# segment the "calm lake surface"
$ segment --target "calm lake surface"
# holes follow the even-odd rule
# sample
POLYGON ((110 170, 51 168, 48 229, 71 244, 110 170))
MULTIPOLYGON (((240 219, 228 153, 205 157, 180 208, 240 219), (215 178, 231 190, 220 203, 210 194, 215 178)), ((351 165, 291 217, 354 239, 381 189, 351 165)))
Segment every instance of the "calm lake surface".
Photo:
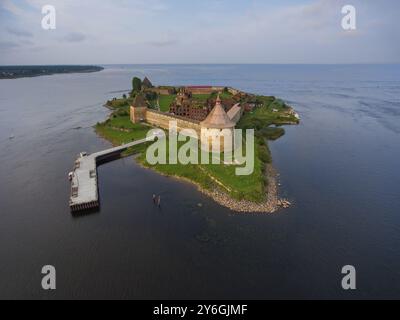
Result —
POLYGON ((269 65, 125 65, 108 67, 100 73, 59 75, 0 81, 0 298, 184 298, 400 298, 400 65, 323 66, 269 65), (78 217, 71 216, 68 206, 70 187, 67 177, 77 154, 82 151, 92 152, 111 146, 108 142, 96 137, 92 125, 107 118, 109 111, 101 106, 107 99, 121 95, 130 88, 131 78, 135 76, 148 76, 155 85, 211 84, 232 86, 249 92, 279 96, 294 106, 303 119, 300 126, 286 127, 286 136, 270 144, 275 165, 281 175, 281 194, 293 201, 294 207, 271 215, 235 214, 211 201, 192 186, 138 167, 132 158, 121 159, 99 167, 101 212, 78 217), (341 268, 349 263, 357 269, 357 291, 347 292, 341 289, 341 268), (41 268, 49 264, 57 268, 57 291, 46 292, 41 289, 41 268), (154 192, 162 195, 162 210, 155 208, 151 199, 154 192))

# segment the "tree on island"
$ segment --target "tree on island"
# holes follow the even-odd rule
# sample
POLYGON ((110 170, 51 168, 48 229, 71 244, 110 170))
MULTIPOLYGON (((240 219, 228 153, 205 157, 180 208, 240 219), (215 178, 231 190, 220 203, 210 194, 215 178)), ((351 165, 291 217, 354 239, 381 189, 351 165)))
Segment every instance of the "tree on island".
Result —
POLYGON ((131 91, 136 93, 141 91, 142 83, 141 79, 137 77, 134 77, 132 80, 132 88, 133 90, 131 91))

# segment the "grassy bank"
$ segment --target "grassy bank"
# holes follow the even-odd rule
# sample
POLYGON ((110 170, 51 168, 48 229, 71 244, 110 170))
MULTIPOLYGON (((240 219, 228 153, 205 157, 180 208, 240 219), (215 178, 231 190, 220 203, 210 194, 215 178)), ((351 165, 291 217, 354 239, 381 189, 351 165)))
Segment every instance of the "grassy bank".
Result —
MULTIPOLYGON (((245 176, 237 176, 235 172, 239 165, 211 164, 211 159, 209 164, 200 164, 200 147, 197 151, 199 164, 191 164, 185 165, 179 164, 160 164, 152 165, 147 162, 145 153, 140 154, 136 160, 144 166, 152 169, 165 175, 185 178, 197 184, 205 189, 211 189, 217 186, 233 198, 239 200, 244 199, 259 202, 263 201, 265 197, 265 193, 264 188, 265 184, 263 163, 258 156, 257 148, 254 167, 254 171, 251 175, 245 176)), ((178 148, 184 144, 184 142, 178 142, 178 148)), ((167 151, 169 141, 167 139, 167 151)), ((223 154, 220 158, 223 159, 223 154)))
MULTIPOLYGON (((207 190, 213 190, 217 187, 232 198, 238 200, 245 200, 257 203, 265 202, 267 196, 268 176, 266 172, 267 166, 272 160, 267 141, 277 139, 286 133, 280 125, 298 123, 293 110, 281 101, 272 97, 256 96, 258 107, 254 111, 245 113, 237 125, 238 129, 255 129, 255 142, 254 149, 255 155, 254 172, 247 176, 237 176, 235 172, 237 165, 214 164, 203 165, 161 164, 151 165, 146 160, 146 145, 141 145, 129 150, 125 154, 138 154, 137 161, 142 165, 168 176, 173 176, 187 179, 207 190)), ((150 127, 145 124, 132 124, 128 114, 130 98, 126 99, 117 99, 107 102, 107 106, 114 111, 108 120, 102 123, 98 123, 95 128, 97 133, 114 144, 117 145, 144 138, 150 127)), ((166 111, 176 95, 161 95, 158 100, 162 111, 166 111)), ((196 95, 195 99, 206 99, 206 96, 196 95)), ((185 143, 180 141, 178 147, 185 143)))
MULTIPOLYGON (((136 160, 141 164, 165 175, 185 178, 199 185, 205 189, 213 188, 216 184, 231 196, 236 199, 244 199, 258 202, 264 200, 264 188, 265 182, 263 176, 263 163, 259 154, 260 150, 256 149, 255 166, 253 175, 237 177, 235 173, 236 165, 226 165, 222 164, 218 165, 211 164, 207 165, 160 164, 152 165, 146 161, 146 146, 142 145, 130 149, 123 155, 127 155, 140 153, 136 160)), ((113 114, 108 120, 103 123, 98 123, 95 127, 96 132, 102 137, 108 140, 114 145, 119 145, 144 138, 151 127, 143 124, 133 124, 128 116, 120 116, 113 114)), ((178 142, 178 148, 184 144, 184 142, 178 142)), ((262 159, 271 159, 268 155, 262 159)), ((167 151, 169 141, 167 139, 167 151)), ((197 153, 200 155, 200 148, 197 153)), ((220 158, 223 159, 223 154, 220 158)))
POLYGON ((98 123, 95 127, 96 132, 101 136, 108 140, 115 145, 119 145, 144 138, 149 128, 148 126, 141 124, 133 124, 130 120, 129 116, 120 116, 113 114, 109 119, 102 123, 98 123))

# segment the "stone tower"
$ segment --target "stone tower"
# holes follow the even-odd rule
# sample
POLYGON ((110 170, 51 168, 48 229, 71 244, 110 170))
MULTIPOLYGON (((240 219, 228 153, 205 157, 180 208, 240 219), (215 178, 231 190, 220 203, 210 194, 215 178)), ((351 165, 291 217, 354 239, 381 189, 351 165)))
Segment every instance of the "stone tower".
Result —
POLYGON ((201 127, 201 143, 203 150, 217 151, 221 152, 226 151, 232 151, 234 148, 234 131, 235 123, 229 118, 222 105, 219 94, 216 101, 216 104, 205 120, 200 123, 201 127), (216 141, 219 141, 219 150, 216 149, 215 144, 216 141), (224 149, 226 146, 226 150, 224 149))
POLYGON ((150 80, 149 80, 146 76, 142 82, 142 89, 148 89, 153 88, 153 86, 150 80))
POLYGON ((146 120, 147 104, 142 94, 137 94, 131 106, 130 107, 130 118, 132 123, 137 123, 142 122, 146 120))

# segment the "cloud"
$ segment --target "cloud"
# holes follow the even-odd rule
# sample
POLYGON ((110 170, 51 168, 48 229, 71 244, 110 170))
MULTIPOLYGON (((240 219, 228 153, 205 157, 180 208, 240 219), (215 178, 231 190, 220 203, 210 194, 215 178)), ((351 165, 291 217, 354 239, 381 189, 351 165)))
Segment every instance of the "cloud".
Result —
POLYGON ((68 34, 62 39, 65 40, 67 42, 71 42, 73 43, 80 42, 84 41, 87 37, 82 33, 77 32, 73 32, 68 34))
POLYGON ((15 5, 12 1, 8 0, 2 0, 0 5, 3 9, 16 16, 20 16, 24 14, 24 10, 22 10, 19 6, 15 5))
POLYGON ((12 49, 20 46, 19 45, 19 44, 15 42, 9 41, 4 41, 0 42, 0 50, 5 50, 12 49))
POLYGON ((162 40, 148 41, 145 43, 151 46, 158 47, 165 47, 174 46, 178 44, 179 43, 178 40, 174 39, 165 39, 167 40, 162 40))
POLYGON ((396 22, 400 6, 400 0, 383 0, 379 2, 357 0, 351 1, 357 10, 357 31, 345 32, 341 27, 341 8, 348 0, 287 0, 275 1, 255 0, 204 0, 200 2, 152 0, 67 0, 51 0, 57 12, 57 30, 45 31, 40 28, 41 7, 49 2, 45 0, 0 0, 0 16, 0 24, 5 25, 0 30, 2 52, 0 63, 18 63, 29 64, 31 60, 47 63, 62 63, 66 61, 73 63, 176 63, 330 63, 385 62, 400 61, 400 43, 396 41, 400 32, 400 24, 396 22), (42 55, 35 56, 32 50, 39 46, 45 49, 42 55), (80 51, 72 50, 73 44, 80 44, 80 51), (23 48, 29 46, 29 50, 12 50, 17 46, 23 48), (6 48, 10 49, 10 54, 5 57, 6 48), (71 52, 67 57, 65 51, 71 52))
POLYGON ((21 29, 16 29, 8 28, 6 29, 8 33, 18 37, 32 38, 33 36, 33 34, 32 33, 21 29))
POLYGON ((36 44, 32 41, 28 39, 22 39, 20 42, 20 44, 30 46, 32 46, 36 44))

